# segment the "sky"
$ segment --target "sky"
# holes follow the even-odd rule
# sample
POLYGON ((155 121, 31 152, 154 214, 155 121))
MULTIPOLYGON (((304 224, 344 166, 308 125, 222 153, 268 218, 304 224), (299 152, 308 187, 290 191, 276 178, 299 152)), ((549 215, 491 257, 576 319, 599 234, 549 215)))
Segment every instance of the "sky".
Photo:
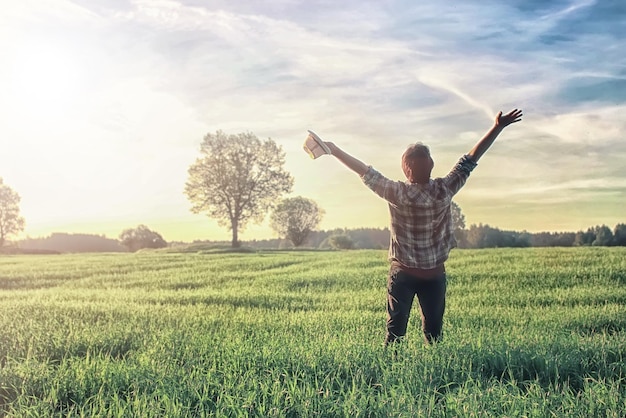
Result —
MULTIPOLYGON (((454 198, 463 211, 467 225, 484 223, 507 231, 575 231, 602 224, 612 227, 626 221, 626 3, 622 0, 514 0, 510 1, 472 0, 454 2, 393 0, 299 1, 205 0, 1 0, 0 32, 0 178, 21 196, 20 208, 27 225, 21 237, 43 237, 55 232, 98 234, 117 239, 122 230, 144 224, 170 241, 229 240, 231 232, 203 214, 193 214, 184 191, 188 168, 198 157, 203 136, 220 130, 229 133, 251 132, 261 139, 272 138, 286 152, 286 168, 296 180, 290 197, 301 196, 315 200, 326 212, 319 229, 385 227, 390 222, 386 203, 363 185, 359 177, 328 155, 313 161, 302 149, 308 128, 393 179, 404 180, 399 159, 407 145, 419 141, 428 145, 435 161, 433 177, 442 177, 491 127, 498 110, 524 109, 523 121, 507 127, 476 168, 465 186, 454 198)), ((276 238, 266 221, 249 225, 239 234, 242 240, 276 238)))

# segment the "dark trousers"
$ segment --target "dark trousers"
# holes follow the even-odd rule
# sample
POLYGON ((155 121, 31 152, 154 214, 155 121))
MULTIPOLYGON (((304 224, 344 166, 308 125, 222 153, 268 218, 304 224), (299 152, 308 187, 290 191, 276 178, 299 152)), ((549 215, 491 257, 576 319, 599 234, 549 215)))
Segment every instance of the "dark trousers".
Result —
POLYGON ((443 318, 445 309, 446 277, 445 273, 435 278, 425 279, 414 276, 397 269, 391 269, 388 277, 387 290, 387 330, 385 345, 394 342, 399 338, 405 336, 410 313, 415 295, 417 296, 421 312, 422 329, 425 339, 429 344, 441 339, 443 334, 442 330, 443 318))

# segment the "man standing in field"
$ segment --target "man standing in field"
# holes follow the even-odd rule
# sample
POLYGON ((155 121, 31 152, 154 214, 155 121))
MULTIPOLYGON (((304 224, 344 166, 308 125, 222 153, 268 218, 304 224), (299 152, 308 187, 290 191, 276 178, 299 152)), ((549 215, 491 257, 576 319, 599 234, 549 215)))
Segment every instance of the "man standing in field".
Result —
POLYGON ((405 336, 413 299, 417 295, 421 312, 422 328, 426 341, 430 344, 441 339, 443 318, 445 308, 446 276, 444 264, 448 257, 450 250, 456 246, 450 207, 453 196, 460 190, 481 157, 492 144, 505 127, 521 120, 522 110, 515 109, 504 115, 500 111, 495 119, 494 125, 476 145, 464 156, 458 162, 444 178, 430 179, 434 163, 428 147, 420 143, 410 145, 402 156, 401 165, 407 181, 392 181, 374 169, 342 150, 332 142, 324 142, 311 133, 321 147, 359 175, 369 188, 388 202, 391 220, 389 256, 390 266, 387 285, 387 327, 385 346, 405 336))

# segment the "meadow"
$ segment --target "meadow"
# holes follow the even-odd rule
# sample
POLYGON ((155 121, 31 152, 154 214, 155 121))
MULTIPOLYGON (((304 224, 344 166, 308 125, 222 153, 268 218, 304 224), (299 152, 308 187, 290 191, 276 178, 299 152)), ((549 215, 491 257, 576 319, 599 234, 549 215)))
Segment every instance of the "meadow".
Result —
POLYGON ((431 347, 422 343, 418 310, 413 312, 407 337, 395 356, 383 348, 387 265, 386 251, 269 251, 244 253, 155 251, 130 254, 0 255, 0 416, 13 417, 535 417, 625 417, 626 411, 626 248, 587 248, 454 250, 448 263, 448 294, 443 341, 431 347))

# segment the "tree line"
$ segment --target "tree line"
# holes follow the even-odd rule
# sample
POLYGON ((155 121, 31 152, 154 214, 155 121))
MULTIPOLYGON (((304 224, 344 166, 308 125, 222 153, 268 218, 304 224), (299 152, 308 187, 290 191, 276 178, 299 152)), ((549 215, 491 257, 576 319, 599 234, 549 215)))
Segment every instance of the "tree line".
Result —
MULTIPOLYGON (((520 232, 503 230, 487 225, 471 225, 468 229, 456 228, 455 234, 459 248, 535 247, 564 247, 587 246, 626 246, 626 224, 617 224, 613 230, 605 225, 590 227, 586 231, 568 232, 541 232, 533 233, 525 231, 520 232)), ((389 228, 359 228, 357 229, 337 229, 326 231, 314 231, 304 246, 308 248, 329 249, 384 249, 388 248, 390 236, 389 228)), ((278 238, 274 239, 246 241, 245 245, 254 248, 294 248, 289 240, 278 238)))
MULTIPOLYGON (((467 229, 457 229, 456 234, 459 248, 533 247, 613 246, 626 246, 626 224, 617 224, 613 231, 606 226, 595 226, 584 231, 572 232, 542 232, 536 233, 508 231, 485 225, 472 225, 467 229), (610 235, 613 239, 608 241, 610 235)), ((191 242, 167 242, 156 232, 143 225, 124 230, 118 239, 108 238, 103 235, 58 233, 54 233, 47 237, 37 238, 27 238, 16 243, 23 252, 38 253, 115 252, 136 251, 143 248, 159 248, 190 245, 229 246, 229 241, 198 240, 191 242)), ((390 233, 389 228, 358 228, 354 229, 338 228, 337 229, 311 231, 306 240, 297 246, 286 237, 257 240, 242 241, 240 246, 255 249, 289 249, 300 248, 324 250, 329 249, 388 249, 390 233)))
MULTIPOLYGON (((232 232, 231 246, 236 248, 245 243, 250 246, 295 247, 334 248, 387 248, 389 241, 389 230, 362 229, 350 230, 316 231, 325 212, 313 200, 300 196, 283 199, 283 195, 291 193, 294 179, 285 168, 285 151, 270 138, 262 141, 250 132, 233 135, 218 131, 205 135, 200 145, 200 156, 190 165, 184 191, 191 205, 191 212, 205 214, 232 232), (242 241, 239 236, 249 222, 261 223, 270 213, 270 226, 277 234, 278 240, 242 241)), ((453 202, 451 208, 456 237, 460 248, 597 245, 626 245, 626 224, 619 224, 612 230, 606 225, 591 227, 586 231, 559 233, 537 233, 506 231, 486 225, 472 225, 465 230, 465 219, 458 205, 453 202)), ((122 231, 117 241, 95 236, 72 236, 59 234, 43 239, 29 239, 22 242, 22 246, 54 247, 64 252, 80 249, 102 248, 106 251, 126 250, 135 251, 144 248, 162 248, 168 245, 161 235, 144 225, 122 231)), ((4 246, 9 236, 23 232, 25 220, 19 214, 19 195, 0 179, 0 248, 4 246)))
POLYGON ((540 232, 536 233, 511 231, 502 230, 488 225, 471 225, 469 229, 460 231, 459 247, 464 248, 522 247, 562 247, 585 246, 626 246, 626 224, 620 222, 612 229, 606 225, 593 226, 584 231, 570 232, 540 232))

